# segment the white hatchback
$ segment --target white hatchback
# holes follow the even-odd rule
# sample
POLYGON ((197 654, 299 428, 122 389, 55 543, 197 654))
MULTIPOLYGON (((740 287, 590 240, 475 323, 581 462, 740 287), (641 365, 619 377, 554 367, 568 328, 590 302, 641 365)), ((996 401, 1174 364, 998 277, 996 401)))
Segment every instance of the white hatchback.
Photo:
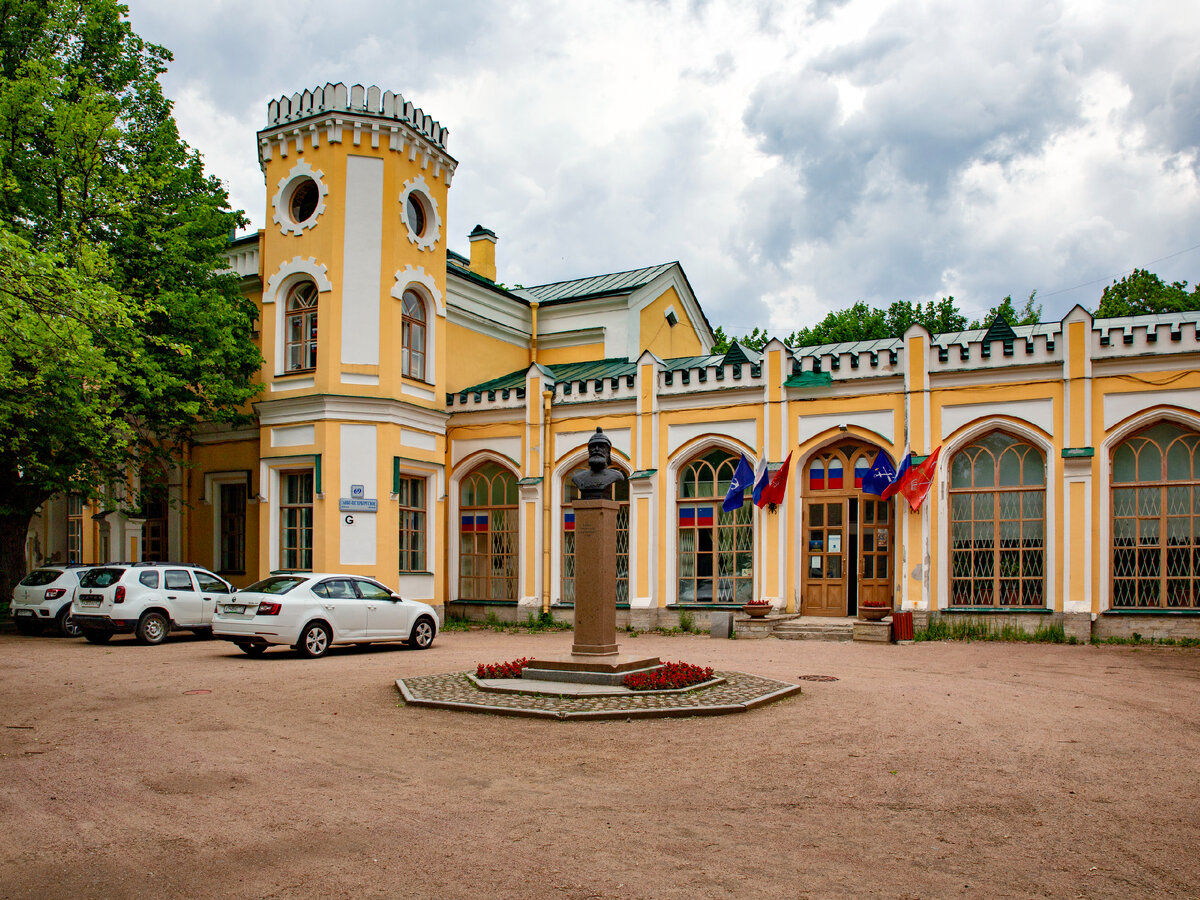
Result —
POLYGON ((259 655, 272 645, 291 646, 310 658, 321 657, 333 644, 360 644, 403 641, 419 649, 429 648, 439 628, 435 610, 426 603, 403 599, 372 579, 345 574, 291 573, 271 575, 219 603, 212 620, 213 636, 233 642, 246 654, 259 655))
POLYGON ((12 611, 15 626, 19 633, 26 635, 38 634, 44 627, 53 625, 59 634, 69 637, 78 637, 81 633, 80 627, 71 616, 71 605, 79 588, 80 578, 90 569, 72 564, 64 566, 44 566, 29 573, 13 590, 12 611))

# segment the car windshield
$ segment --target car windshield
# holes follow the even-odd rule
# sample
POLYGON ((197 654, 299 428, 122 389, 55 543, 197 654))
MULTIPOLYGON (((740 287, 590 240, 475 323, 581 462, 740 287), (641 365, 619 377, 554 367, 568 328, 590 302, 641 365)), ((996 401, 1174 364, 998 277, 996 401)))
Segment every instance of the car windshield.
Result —
POLYGON ((120 568, 105 568, 93 568, 81 577, 80 581, 81 587, 92 588, 103 588, 115 584, 122 576, 124 569, 120 568))
POLYGON ((285 594, 297 585, 307 580, 305 577, 295 576, 272 576, 248 586, 244 591, 280 595, 285 594))
POLYGON ((39 569, 28 574, 20 583, 22 586, 43 586, 51 583, 58 579, 62 573, 61 571, 49 569, 39 569))

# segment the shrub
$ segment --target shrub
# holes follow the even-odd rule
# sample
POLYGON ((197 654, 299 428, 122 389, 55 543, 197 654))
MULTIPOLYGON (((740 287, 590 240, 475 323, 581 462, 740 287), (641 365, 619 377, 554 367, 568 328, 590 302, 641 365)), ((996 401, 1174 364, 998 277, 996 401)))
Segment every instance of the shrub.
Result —
POLYGON ((681 610, 679 614, 679 629, 685 633, 691 633, 694 628, 694 618, 692 614, 689 610, 681 610))
POLYGON ((625 686, 636 691, 675 689, 686 688, 713 678, 713 669, 680 662, 665 662, 658 668, 648 672, 636 673, 626 676, 624 680, 625 686))

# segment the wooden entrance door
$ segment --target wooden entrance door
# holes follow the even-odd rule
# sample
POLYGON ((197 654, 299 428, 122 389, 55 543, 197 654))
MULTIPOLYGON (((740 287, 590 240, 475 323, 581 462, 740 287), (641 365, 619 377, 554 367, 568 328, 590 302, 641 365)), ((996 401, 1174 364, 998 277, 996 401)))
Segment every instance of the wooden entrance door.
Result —
POLYGON ((892 501, 884 501, 870 495, 863 495, 860 502, 859 525, 859 579, 858 602, 870 601, 890 603, 892 599, 892 587, 890 559, 895 533, 894 524, 891 520, 892 501))
POLYGON ((805 525, 803 543, 805 547, 804 563, 806 574, 802 597, 802 613, 807 615, 846 616, 847 533, 847 497, 825 497, 805 501, 803 514, 805 525))

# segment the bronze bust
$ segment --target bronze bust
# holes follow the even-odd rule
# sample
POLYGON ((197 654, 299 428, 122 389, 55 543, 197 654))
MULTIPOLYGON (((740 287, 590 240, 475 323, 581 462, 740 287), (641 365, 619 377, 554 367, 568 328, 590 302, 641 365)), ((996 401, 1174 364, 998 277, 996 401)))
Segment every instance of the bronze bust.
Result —
POLYGON ((588 442, 589 468, 575 471, 572 475, 572 479, 580 494, 580 499, 588 500, 595 499, 604 499, 608 488, 615 482, 626 479, 624 473, 617 468, 610 468, 611 458, 611 442, 598 426, 588 442))

